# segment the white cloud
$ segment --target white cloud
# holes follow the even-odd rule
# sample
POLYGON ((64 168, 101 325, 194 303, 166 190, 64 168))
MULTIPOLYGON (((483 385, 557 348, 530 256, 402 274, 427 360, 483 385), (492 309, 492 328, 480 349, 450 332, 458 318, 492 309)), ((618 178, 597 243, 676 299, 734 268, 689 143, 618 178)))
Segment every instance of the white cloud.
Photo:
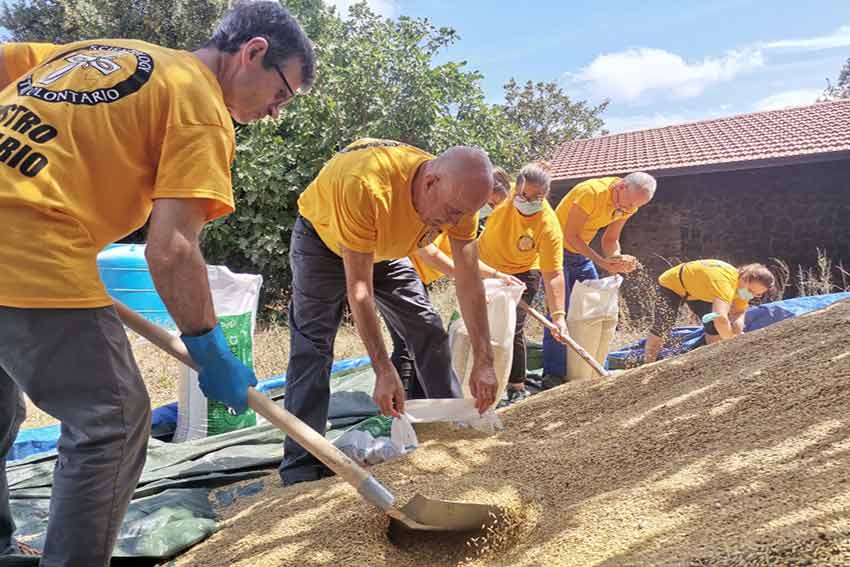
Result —
POLYGON ((772 110, 784 108, 791 106, 797 106, 811 104, 815 102, 823 94, 823 90, 815 89, 798 89, 781 92, 764 98, 755 103, 754 109, 758 111, 772 110))
MULTIPOLYGON (((376 13, 383 16, 391 18, 397 15, 399 11, 398 0, 365 0, 369 7, 376 13)), ((343 18, 347 18, 349 7, 361 1, 362 0, 324 0, 327 5, 336 7, 338 14, 343 18)))
POLYGON ((679 114, 675 114, 654 113, 652 114, 640 114, 617 116, 604 116, 605 123, 604 127, 612 134, 661 127, 675 124, 679 124, 690 121, 686 116, 679 114))
POLYGON ((596 96, 610 98, 615 101, 631 103, 643 102, 651 95, 662 98, 685 99, 698 96, 710 85, 729 81, 740 75, 763 66, 765 62, 761 51, 752 49, 728 52, 722 57, 706 58, 701 61, 687 62, 680 56, 661 49, 649 48, 636 48, 598 56, 588 65, 575 74, 569 74, 573 80, 589 89, 596 96))
POLYGON ((810 38, 782 40, 765 43, 760 46, 767 49, 817 50, 829 49, 850 46, 850 25, 846 25, 840 27, 831 34, 810 38))

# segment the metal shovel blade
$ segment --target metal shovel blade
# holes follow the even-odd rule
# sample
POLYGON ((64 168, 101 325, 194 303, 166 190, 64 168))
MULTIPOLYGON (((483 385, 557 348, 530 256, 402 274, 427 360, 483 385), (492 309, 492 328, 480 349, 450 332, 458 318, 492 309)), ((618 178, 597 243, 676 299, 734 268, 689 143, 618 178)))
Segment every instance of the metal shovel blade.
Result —
POLYGON ((417 493, 405 506, 398 510, 402 514, 390 514, 391 523, 401 524, 410 529, 433 531, 451 531, 462 532, 482 530, 486 525, 495 521, 500 509, 495 506, 482 504, 441 500, 429 498, 417 493))

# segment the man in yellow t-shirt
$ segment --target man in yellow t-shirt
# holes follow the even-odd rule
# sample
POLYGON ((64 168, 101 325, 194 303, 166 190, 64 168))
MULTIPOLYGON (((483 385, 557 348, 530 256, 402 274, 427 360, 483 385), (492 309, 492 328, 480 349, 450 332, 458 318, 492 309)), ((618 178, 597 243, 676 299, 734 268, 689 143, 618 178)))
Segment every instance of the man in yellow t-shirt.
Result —
POLYGON ((706 343, 710 344, 742 334, 744 330, 745 315, 750 299, 760 297, 775 285, 774 275, 763 264, 749 264, 737 269, 728 263, 713 258, 682 263, 663 272, 658 280, 654 323, 646 340, 644 362, 652 362, 656 360, 664 342, 674 325, 682 303, 686 303, 690 309, 703 322, 706 343))
POLYGON ((198 243, 203 224, 234 210, 229 166, 236 148, 232 120, 245 123, 271 114, 312 82, 315 62, 312 46, 292 16, 275 1, 238 5, 226 15, 208 45, 190 54, 133 40, 102 39, 65 44, 6 43, 0 49, 0 223, 5 231, 0 242, 0 471, 0 554, 16 553, 4 459, 25 416, 22 393, 63 424, 42 565, 108 566, 121 523, 144 464, 150 425, 150 402, 123 328, 98 274, 95 257, 101 248, 139 228, 151 216, 146 254, 153 280, 200 371, 200 385, 207 395, 243 412, 248 387, 257 383, 253 372, 230 353, 213 311, 204 261, 198 243))
MULTIPOLYGON (((293 277, 289 317, 291 344, 285 398, 286 408, 322 434, 326 427, 329 398, 329 377, 333 356, 333 345, 346 298, 376 374, 374 398, 383 414, 398 416, 404 411, 405 396, 400 378, 388 355, 378 325, 375 303, 387 322, 410 344, 426 396, 430 398, 461 397, 460 385, 451 367, 448 339, 439 316, 424 293, 424 287, 407 257, 445 231, 450 239, 456 268, 457 293, 473 345, 474 361, 469 385, 480 412, 495 402, 496 384, 482 282, 478 273, 478 255, 475 241, 477 212, 489 198, 493 184, 491 163, 483 151, 457 146, 436 157, 414 147, 390 140, 360 139, 332 157, 299 199, 299 215, 291 235, 290 258, 293 277)), ((294 441, 287 438, 280 473, 285 485, 324 477, 327 469, 294 441)))
MULTIPOLYGON (((620 236, 627 221, 643 206, 650 202, 655 193, 656 181, 651 175, 643 172, 636 172, 622 177, 607 177, 587 180, 576 185, 562 199, 555 210, 563 231, 564 245, 564 270, 567 304, 575 282, 598 278, 597 266, 611 273, 626 273, 636 269, 637 261, 633 256, 621 254, 620 236), (592 249, 590 244, 599 230, 605 228, 601 241, 601 254, 592 249)), ((566 375, 566 351, 546 330, 543 343, 544 357, 544 376, 549 376, 556 383, 566 375)))

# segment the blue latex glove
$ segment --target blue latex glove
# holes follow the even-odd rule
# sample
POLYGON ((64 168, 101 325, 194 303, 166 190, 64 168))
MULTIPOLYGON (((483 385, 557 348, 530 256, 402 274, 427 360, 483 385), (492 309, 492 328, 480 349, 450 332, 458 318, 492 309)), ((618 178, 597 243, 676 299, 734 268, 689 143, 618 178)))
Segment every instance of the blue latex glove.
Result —
POLYGON ((709 323, 718 317, 718 314, 714 312, 712 312, 705 314, 702 318, 702 322, 703 324, 707 324, 709 323))
POLYGON ((254 371, 241 362, 229 349, 221 326, 217 325, 212 331, 200 336, 191 336, 181 335, 181 339, 186 346, 191 357, 199 368, 199 384, 204 395, 213 400, 224 403, 241 415, 247 410, 247 388, 258 385, 254 371))

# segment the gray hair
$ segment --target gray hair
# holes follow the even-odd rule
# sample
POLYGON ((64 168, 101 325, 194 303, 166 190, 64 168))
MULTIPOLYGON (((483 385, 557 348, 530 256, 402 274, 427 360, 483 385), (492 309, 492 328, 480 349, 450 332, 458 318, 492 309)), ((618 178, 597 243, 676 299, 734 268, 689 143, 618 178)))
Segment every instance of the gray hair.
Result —
POLYGON ((283 62, 292 57, 297 57, 301 60, 302 92, 309 89, 315 78, 316 58, 312 43, 303 31, 296 19, 278 1, 243 1, 235 3, 231 9, 226 12, 213 35, 203 47, 212 47, 226 53, 236 53, 244 43, 255 37, 263 37, 269 42, 269 48, 263 58, 263 66, 269 70, 275 64, 283 62))
POLYGON ((632 190, 639 191, 648 196, 650 200, 653 198, 656 188, 657 182, 655 178, 649 174, 644 172, 635 172, 627 175, 623 178, 624 183, 632 190))

